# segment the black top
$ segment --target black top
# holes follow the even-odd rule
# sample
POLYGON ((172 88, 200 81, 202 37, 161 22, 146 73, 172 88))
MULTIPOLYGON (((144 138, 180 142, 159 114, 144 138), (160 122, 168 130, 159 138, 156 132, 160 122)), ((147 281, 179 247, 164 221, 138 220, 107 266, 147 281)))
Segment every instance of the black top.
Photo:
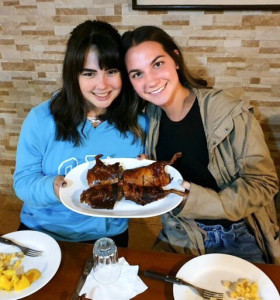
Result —
MULTIPOLYGON (((218 192, 220 190, 214 178, 207 167, 209 162, 207 143, 198 103, 197 99, 196 99, 191 109, 184 119, 177 122, 171 121, 163 110, 160 123, 159 139, 156 148, 157 160, 170 160, 175 153, 182 152, 182 157, 177 160, 172 166, 180 172, 184 180, 195 183, 203 187, 212 189, 218 192)), ((227 227, 236 222, 224 219, 209 220, 205 219, 197 219, 197 221, 206 225, 212 225, 219 224, 227 227)))
POLYGON ((214 178, 207 167, 209 162, 207 143, 200 113, 197 98, 189 112, 182 121, 175 122, 170 120, 163 110, 162 113, 160 125, 159 138, 156 149, 157 159, 160 160, 170 160, 175 153, 182 152, 182 157, 177 160, 173 165, 181 174, 184 180, 192 182, 204 187, 210 188, 216 191, 220 191, 214 178))

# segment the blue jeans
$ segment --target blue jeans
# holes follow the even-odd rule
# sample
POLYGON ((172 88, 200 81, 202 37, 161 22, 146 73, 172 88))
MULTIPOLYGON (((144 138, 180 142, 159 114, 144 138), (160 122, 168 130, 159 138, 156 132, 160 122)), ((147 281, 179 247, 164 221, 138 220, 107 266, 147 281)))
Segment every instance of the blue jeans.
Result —
POLYGON ((245 223, 245 221, 240 221, 242 222, 232 224, 229 228, 225 228, 221 225, 205 225, 197 222, 197 225, 202 229, 207 232, 207 235, 203 235, 204 237, 205 253, 221 253, 233 255, 241 258, 251 262, 266 263, 264 259, 263 254, 261 250, 257 244, 255 237, 249 232, 248 228, 245 223))

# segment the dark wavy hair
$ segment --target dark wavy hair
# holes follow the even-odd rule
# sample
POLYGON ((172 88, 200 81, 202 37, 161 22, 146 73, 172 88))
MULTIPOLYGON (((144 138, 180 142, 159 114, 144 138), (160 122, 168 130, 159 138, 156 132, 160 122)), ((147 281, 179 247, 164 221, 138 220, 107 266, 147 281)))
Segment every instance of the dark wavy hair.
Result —
POLYGON ((186 86, 191 89, 194 88, 207 87, 207 81, 201 78, 195 76, 191 74, 187 68, 182 54, 180 49, 172 37, 168 35, 165 31, 158 27, 154 26, 140 26, 134 30, 125 32, 122 36, 122 44, 123 48, 124 56, 131 47, 136 46, 144 42, 153 41, 161 44, 165 52, 174 60, 175 64, 179 67, 177 70, 178 76, 181 84, 186 86))
POLYGON ((55 120, 57 131, 57 140, 64 140, 73 142, 75 146, 81 144, 82 137, 78 130, 78 126, 82 124, 82 134, 87 119, 88 105, 81 92, 78 79, 79 74, 82 72, 87 52, 93 45, 97 51, 100 69, 119 69, 122 79, 122 91, 118 97, 114 100, 103 115, 99 115, 99 119, 106 120, 111 124, 114 124, 119 131, 126 136, 126 131, 131 131, 135 137, 134 141, 139 137, 144 141, 144 133, 138 124, 137 117, 139 110, 139 104, 130 84, 125 68, 121 45, 121 37, 117 30, 111 25, 105 22, 94 20, 88 20, 83 23, 78 25, 71 33, 67 46, 63 64, 62 79, 62 87, 51 102, 50 108, 55 120))

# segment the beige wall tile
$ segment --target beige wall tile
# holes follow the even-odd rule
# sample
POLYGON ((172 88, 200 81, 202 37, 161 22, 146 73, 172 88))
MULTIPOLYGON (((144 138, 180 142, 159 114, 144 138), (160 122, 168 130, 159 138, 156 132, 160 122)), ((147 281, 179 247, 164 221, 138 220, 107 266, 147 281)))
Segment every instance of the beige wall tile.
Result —
POLYGON ((21 125, 28 112, 32 107, 49 98, 54 91, 59 88, 65 47, 69 34, 76 25, 88 19, 97 19, 110 22, 122 32, 143 25, 154 25, 162 27, 172 36, 182 48, 184 57, 190 70, 205 78, 217 88, 233 87, 244 87, 244 99, 249 100, 256 108, 256 113, 264 130, 267 142, 280 175, 280 33, 280 11, 260 11, 144 11, 132 10, 131 0, 11 0, 0 2, 0 163, 1 167, 0 186, 0 194, 13 194, 12 183, 12 174, 14 170, 16 147, 21 125))

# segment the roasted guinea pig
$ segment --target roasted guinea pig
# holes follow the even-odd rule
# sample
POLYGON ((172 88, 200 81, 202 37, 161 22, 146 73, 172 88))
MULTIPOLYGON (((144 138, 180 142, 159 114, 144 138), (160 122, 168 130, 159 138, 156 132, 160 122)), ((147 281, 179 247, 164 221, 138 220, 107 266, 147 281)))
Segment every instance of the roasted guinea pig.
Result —
POLYGON ((95 185, 86 190, 83 191, 80 197, 81 204, 82 203, 86 203, 92 207, 92 208, 99 209, 113 209, 115 203, 123 197, 123 193, 122 186, 117 183, 116 184, 108 185, 95 185))
POLYGON ((139 186, 134 184, 126 183, 124 182, 123 186, 123 190, 125 199, 133 201, 141 205, 145 205, 152 202, 156 201, 165 197, 169 194, 172 193, 184 196, 188 195, 187 191, 185 192, 174 189, 166 190, 160 187, 150 186, 139 186))
POLYGON ((165 172, 165 167, 168 165, 172 165, 178 158, 182 156, 182 153, 179 152, 174 155, 170 161, 157 161, 147 166, 144 166, 132 169, 128 169, 124 171, 123 176, 123 181, 126 183, 133 184, 139 186, 145 186, 162 187, 168 185, 172 179, 169 174, 165 172))
POLYGON ((105 165, 100 159, 103 155, 100 154, 95 157, 96 161, 96 164, 92 167, 94 168, 89 169, 87 173, 87 177, 88 185, 91 187, 95 185, 105 185, 118 183, 122 177, 123 171, 124 171, 119 162, 116 163, 111 165, 105 165))
POLYGON ((172 165, 183 153, 176 153, 170 161, 157 161, 147 166, 124 170, 118 163, 110 165, 105 165, 100 159, 101 155, 96 155, 96 163, 94 167, 88 170, 87 178, 90 189, 84 190, 80 197, 80 201, 87 204, 96 209, 113 209, 116 202, 120 200, 123 196, 126 200, 131 200, 142 206, 163 198, 171 193, 177 194, 185 197, 189 192, 184 192, 173 189, 165 190, 162 188, 170 183, 172 179, 169 174, 165 172, 165 167, 168 165, 172 165))

